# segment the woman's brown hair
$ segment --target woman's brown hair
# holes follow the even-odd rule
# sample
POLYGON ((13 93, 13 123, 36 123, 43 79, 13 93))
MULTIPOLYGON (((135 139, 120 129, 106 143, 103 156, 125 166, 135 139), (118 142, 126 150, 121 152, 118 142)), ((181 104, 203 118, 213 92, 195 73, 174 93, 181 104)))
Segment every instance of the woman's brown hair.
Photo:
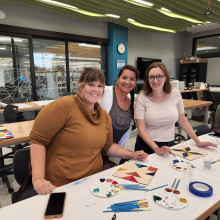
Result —
POLYGON ((105 85, 105 77, 103 73, 102 73, 100 69, 92 68, 84 68, 84 69, 79 78, 78 85, 79 92, 82 88, 83 88, 85 84, 91 82, 95 81, 100 80, 101 84, 103 84, 103 88, 105 85))
POLYGON ((159 67, 162 71, 163 72, 166 79, 166 80, 163 87, 164 92, 168 93, 169 95, 171 92, 172 88, 170 82, 170 77, 165 65, 163 63, 159 62, 155 62, 151 64, 146 71, 145 74, 144 87, 143 85, 144 92, 146 95, 150 94, 152 91, 152 89, 149 83, 149 79, 148 78, 150 70, 155 69, 153 68, 157 68, 159 67))

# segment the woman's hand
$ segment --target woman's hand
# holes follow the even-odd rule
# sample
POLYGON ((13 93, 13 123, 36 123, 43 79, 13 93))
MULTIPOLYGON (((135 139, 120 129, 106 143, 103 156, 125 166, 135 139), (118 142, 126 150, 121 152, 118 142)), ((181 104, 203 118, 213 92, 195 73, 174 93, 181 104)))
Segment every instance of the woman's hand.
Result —
POLYGON ((138 151, 132 152, 132 156, 131 159, 142 161, 146 159, 148 157, 148 153, 147 155, 144 151, 140 150, 142 151, 138 151))
POLYGON ((210 142, 199 142, 197 143, 196 143, 198 147, 204 147, 211 146, 217 148, 217 145, 214 144, 210 142))
POLYGON ((166 155, 167 156, 171 154, 171 150, 170 147, 166 146, 161 146, 163 147, 158 147, 155 149, 155 153, 159 155, 166 155))
POLYGON ((48 194, 53 191, 54 188, 55 190, 56 186, 52 185, 50 181, 48 181, 45 179, 42 178, 40 179, 33 180, 33 184, 35 191, 39 194, 48 194))

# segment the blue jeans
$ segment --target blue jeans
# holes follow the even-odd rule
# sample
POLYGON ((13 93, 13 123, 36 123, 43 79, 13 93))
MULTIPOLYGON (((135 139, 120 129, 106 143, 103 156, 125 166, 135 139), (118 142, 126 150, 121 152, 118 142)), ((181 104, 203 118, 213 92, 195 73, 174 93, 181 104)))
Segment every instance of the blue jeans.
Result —
MULTIPOLYGON (((148 154, 152 154, 155 153, 148 144, 145 143, 142 138, 138 135, 137 136, 135 146, 135 151, 142 150, 148 154)), ((174 145, 174 139, 173 141, 165 142, 157 142, 155 141, 156 144, 160 147, 164 146, 168 146, 170 147, 174 145)))

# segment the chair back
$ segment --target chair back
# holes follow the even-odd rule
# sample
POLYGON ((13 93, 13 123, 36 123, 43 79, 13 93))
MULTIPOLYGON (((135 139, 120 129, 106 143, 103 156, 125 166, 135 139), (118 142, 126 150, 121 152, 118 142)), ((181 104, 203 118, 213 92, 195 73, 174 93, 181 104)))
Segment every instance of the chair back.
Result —
POLYGON ((214 128, 216 129, 220 129, 220 104, 219 104, 216 110, 215 115, 215 123, 214 128))
POLYGON ((25 101, 25 99, 20 97, 16 98, 14 98, 13 102, 16 103, 24 103, 25 101))
POLYGON ((30 148, 26 148, 24 149, 19 150, 14 154, 13 161, 13 167, 14 175, 15 179, 20 186, 23 182, 29 171, 30 152, 30 148))
POLYGON ((10 104, 6 106, 5 107, 3 113, 3 114, 5 121, 5 122, 12 123, 17 121, 17 118, 18 106, 10 105, 10 104))
POLYGON ((194 126, 193 129, 197 136, 198 136, 209 133, 210 131, 211 133, 211 130, 207 125, 203 124, 202 125, 194 126))

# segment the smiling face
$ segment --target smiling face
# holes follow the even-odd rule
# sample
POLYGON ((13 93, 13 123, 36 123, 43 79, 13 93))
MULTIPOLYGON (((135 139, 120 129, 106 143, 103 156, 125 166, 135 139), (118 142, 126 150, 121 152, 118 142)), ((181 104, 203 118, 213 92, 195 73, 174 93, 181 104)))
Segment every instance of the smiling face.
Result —
POLYGON ((117 78, 117 84, 118 84, 117 86, 119 90, 123 92, 128 93, 134 89, 137 83, 136 75, 135 72, 129 69, 125 69, 120 76, 120 77, 117 78))
POLYGON ((149 84, 153 91, 163 90, 164 85, 166 81, 166 78, 162 70, 158 67, 154 68, 149 71, 148 78, 149 84))
POLYGON ((98 81, 89 82, 84 84, 83 88, 81 89, 80 93, 82 97, 86 103, 90 111, 92 111, 94 110, 94 106, 97 101, 102 97, 104 89, 104 87, 103 83, 100 82, 100 80, 96 80, 98 81))

